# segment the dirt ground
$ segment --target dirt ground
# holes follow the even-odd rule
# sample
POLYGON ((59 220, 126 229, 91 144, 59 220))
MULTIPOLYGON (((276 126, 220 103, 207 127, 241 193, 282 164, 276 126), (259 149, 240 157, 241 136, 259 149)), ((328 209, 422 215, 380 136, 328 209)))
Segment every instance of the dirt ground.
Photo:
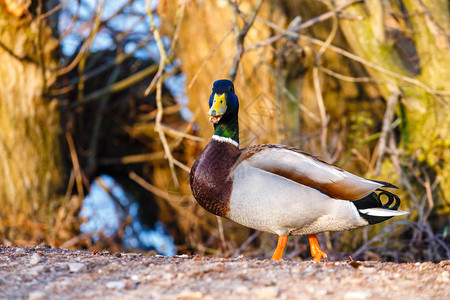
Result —
POLYGON ((160 256, 145 256, 141 254, 77 251, 44 247, 21 248, 0 246, 0 299, 7 299, 389 299, 450 299, 450 261, 443 261, 439 263, 383 263, 374 261, 354 262, 345 261, 316 263, 311 261, 289 260, 274 262, 237 257, 233 259, 213 258, 182 255, 171 258, 160 256))

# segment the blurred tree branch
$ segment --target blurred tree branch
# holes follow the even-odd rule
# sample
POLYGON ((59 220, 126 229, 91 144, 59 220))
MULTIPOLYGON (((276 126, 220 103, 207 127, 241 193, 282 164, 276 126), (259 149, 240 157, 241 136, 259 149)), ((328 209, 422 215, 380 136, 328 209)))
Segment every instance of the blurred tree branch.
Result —
POLYGON ((238 29, 237 20, 236 21, 236 44, 237 52, 234 58, 232 65, 230 69, 228 78, 233 81, 234 81, 242 56, 245 52, 244 43, 245 38, 249 30, 253 24, 260 9, 262 4, 262 0, 257 3, 252 10, 252 13, 248 20, 245 19, 239 8, 237 4, 231 0, 229 0, 230 5, 231 5, 236 16, 240 16, 244 20, 244 24, 241 29, 237 30, 238 29))

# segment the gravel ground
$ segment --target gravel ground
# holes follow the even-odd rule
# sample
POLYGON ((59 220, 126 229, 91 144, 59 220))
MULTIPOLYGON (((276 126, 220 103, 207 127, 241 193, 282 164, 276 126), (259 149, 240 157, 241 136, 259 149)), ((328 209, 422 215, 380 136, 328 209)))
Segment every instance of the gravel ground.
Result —
POLYGON ((316 263, 311 261, 289 260, 278 262, 249 259, 240 257, 232 259, 214 258, 182 255, 171 258, 160 256, 143 256, 142 254, 77 251, 39 247, 26 248, 0 247, 0 299, 213 299, 394 299, 450 299, 450 261, 443 261, 439 263, 383 263, 374 261, 354 262, 345 261, 316 263))

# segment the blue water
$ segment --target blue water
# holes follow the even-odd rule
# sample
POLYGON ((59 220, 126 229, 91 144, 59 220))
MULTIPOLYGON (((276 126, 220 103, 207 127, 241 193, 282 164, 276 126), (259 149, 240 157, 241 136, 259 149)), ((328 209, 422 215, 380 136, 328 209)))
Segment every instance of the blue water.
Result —
POLYGON ((162 255, 171 256, 175 255, 177 250, 172 237, 167 232, 163 223, 158 221, 154 225, 154 229, 151 229, 142 223, 138 216, 139 204, 135 202, 111 176, 101 174, 100 178, 102 182, 116 199, 115 201, 96 181, 92 184, 90 192, 83 201, 80 213, 80 217, 84 220, 80 227, 81 233, 90 233, 94 242, 100 240, 100 231, 105 236, 111 238, 116 237, 120 224, 124 223, 127 216, 132 217, 132 223, 125 228, 123 238, 123 244, 127 249, 155 250, 162 255))

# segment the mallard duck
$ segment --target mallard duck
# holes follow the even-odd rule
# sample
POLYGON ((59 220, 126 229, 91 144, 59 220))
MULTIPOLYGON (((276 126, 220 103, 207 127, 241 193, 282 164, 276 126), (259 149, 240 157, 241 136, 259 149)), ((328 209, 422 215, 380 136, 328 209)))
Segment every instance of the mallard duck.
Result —
POLYGON ((327 257, 320 247, 316 237, 316 233, 348 230, 384 221, 394 216, 399 216, 406 213, 399 210, 400 200, 398 196, 381 188, 397 188, 386 182, 364 179, 297 149, 289 146, 273 144, 265 144, 239 149, 239 124, 238 120, 239 102, 232 82, 228 80, 219 80, 214 82, 209 102, 209 119, 214 125, 215 133, 192 167, 190 174, 190 182, 193 195, 199 204, 210 213, 223 217, 250 228, 279 235, 277 247, 271 260, 281 260, 289 235, 308 235, 312 257, 318 262, 327 257), (383 204, 379 198, 386 195, 387 203, 383 204))

